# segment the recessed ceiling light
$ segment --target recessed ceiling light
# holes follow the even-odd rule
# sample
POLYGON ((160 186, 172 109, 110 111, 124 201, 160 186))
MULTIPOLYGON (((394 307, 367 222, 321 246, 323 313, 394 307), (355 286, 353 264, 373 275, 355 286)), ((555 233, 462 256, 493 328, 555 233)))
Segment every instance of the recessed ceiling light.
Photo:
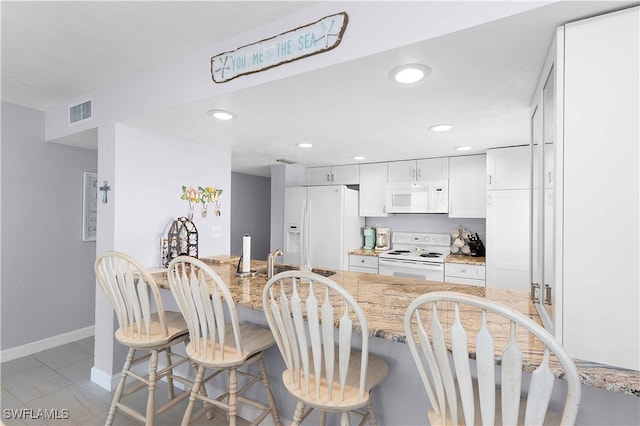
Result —
POLYGON ((438 132, 442 132, 451 130, 453 127, 452 125, 448 124, 439 124, 430 127, 430 130, 438 132))
POLYGON ((310 148, 314 145, 310 143, 299 143, 297 146, 301 148, 310 148))
POLYGON ((354 156, 353 159, 356 160, 364 160, 367 158, 363 156, 354 156))
POLYGON ((217 119, 225 121, 228 120, 235 118, 236 116, 235 114, 229 111, 219 109, 215 109, 207 112, 208 114, 217 119))
POLYGON ((431 70, 428 66, 421 64, 417 64, 409 64, 396 67, 390 71, 389 78, 393 81, 408 84, 417 82, 427 77, 431 74, 431 70))
POLYGON ((456 150, 461 151, 465 151, 470 150, 473 148, 469 146, 459 146, 455 148, 456 150))

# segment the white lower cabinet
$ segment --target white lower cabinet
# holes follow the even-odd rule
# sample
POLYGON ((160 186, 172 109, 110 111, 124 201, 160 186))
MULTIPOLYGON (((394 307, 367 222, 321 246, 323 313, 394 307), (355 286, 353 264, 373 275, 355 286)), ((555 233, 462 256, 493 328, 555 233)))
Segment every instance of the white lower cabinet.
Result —
POLYGON ((360 272, 378 274, 378 256, 373 256, 359 255, 349 254, 349 270, 353 272, 360 272))
POLYGON ((485 287, 485 265, 460 264, 450 263, 445 263, 445 282, 480 286, 485 287))

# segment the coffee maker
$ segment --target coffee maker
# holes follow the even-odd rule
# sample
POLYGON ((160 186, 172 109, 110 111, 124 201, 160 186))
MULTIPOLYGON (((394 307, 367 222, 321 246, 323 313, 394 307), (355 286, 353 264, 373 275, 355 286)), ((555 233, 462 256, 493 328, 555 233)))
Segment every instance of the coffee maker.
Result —
POLYGON ((366 250, 370 250, 374 248, 376 241, 376 235, 375 228, 369 227, 365 227, 363 230, 364 242, 364 246, 362 247, 366 250))
POLYGON ((390 228, 383 228, 377 227, 379 228, 375 228, 376 238, 375 250, 381 251, 390 249, 390 228))

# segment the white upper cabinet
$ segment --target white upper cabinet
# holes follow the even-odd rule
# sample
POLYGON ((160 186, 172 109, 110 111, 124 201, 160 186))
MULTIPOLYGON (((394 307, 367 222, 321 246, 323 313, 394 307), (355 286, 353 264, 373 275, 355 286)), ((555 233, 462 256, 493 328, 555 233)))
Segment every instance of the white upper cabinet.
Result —
POLYGON ((305 173, 305 185, 331 185, 331 167, 314 167, 312 168, 306 168, 305 173))
POLYGON ((387 216, 386 195, 387 171, 387 163, 372 163, 370 164, 360 164, 360 171, 359 200, 359 216, 376 217, 387 216))
POLYGON ((499 148, 487 150, 486 159, 487 164, 486 189, 489 190, 514 189, 528 189, 530 186, 530 146, 516 146, 518 147, 499 148))
POLYGON ((341 165, 343 166, 316 167, 306 168, 305 173, 305 184, 310 186, 317 185, 355 185, 359 184, 359 165, 341 165))
POLYGON ((450 157, 449 162, 449 217, 454 218, 482 218, 486 217, 486 191, 484 178, 486 171, 486 155, 471 155, 469 156, 450 157))
POLYGON ((435 158, 404 161, 396 161, 388 163, 388 171, 387 182, 404 182, 417 181, 440 180, 447 180, 449 177, 449 157, 435 158))

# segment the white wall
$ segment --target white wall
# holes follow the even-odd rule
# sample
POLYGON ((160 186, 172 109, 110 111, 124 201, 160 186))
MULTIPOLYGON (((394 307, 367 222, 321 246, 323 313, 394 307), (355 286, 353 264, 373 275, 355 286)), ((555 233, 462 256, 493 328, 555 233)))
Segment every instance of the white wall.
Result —
POLYGON ((159 239, 168 223, 178 217, 188 216, 188 202, 180 199, 183 186, 209 186, 221 188, 223 192, 220 199, 222 214, 216 217, 214 209, 210 208, 206 217, 202 217, 202 204, 195 205, 193 221, 198 231, 200 256, 222 254, 228 254, 230 249, 231 188, 230 151, 204 144, 196 143, 159 134, 152 134, 124 125, 117 126, 115 178, 112 184, 115 207, 115 248, 131 254, 149 267, 160 266, 159 253, 159 239), (213 226, 221 227, 221 238, 212 238, 211 230, 213 226))
MULTIPOLYGON (((192 186, 213 186, 224 189, 220 201, 223 205, 221 217, 210 211, 206 218, 201 218, 201 205, 196 205, 194 209, 194 221, 199 233, 199 255, 229 254, 230 246, 230 211, 231 155, 229 150, 216 148, 212 145, 191 142, 160 134, 153 134, 122 124, 117 124, 112 128, 106 125, 99 131, 99 183, 108 180, 112 190, 107 204, 99 203, 98 217, 101 223, 98 233, 97 252, 116 250, 127 252, 149 267, 159 266, 159 238, 170 219, 188 215, 188 202, 180 199, 183 185, 192 186), (211 238, 211 226, 219 226, 221 230, 220 238, 211 238)), ((113 332, 114 317, 112 307, 98 290, 95 305, 95 354, 92 380, 107 388, 111 387, 114 374, 122 368, 126 352, 123 346, 114 341, 113 332)))

